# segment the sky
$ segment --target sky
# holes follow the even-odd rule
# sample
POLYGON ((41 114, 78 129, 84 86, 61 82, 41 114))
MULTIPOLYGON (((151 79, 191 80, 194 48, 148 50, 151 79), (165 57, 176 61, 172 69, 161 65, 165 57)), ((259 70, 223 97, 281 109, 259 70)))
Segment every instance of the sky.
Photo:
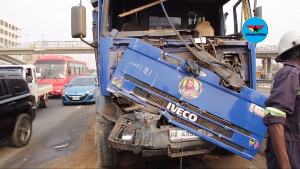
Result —
MULTIPOLYGON (((271 45, 278 45, 279 42, 281 37, 288 31, 292 29, 300 29, 300 1, 298 0, 257 0, 257 6, 262 6, 262 19, 267 23, 269 32, 265 40, 257 44, 258 46, 271 45)), ((225 9, 230 12, 229 16, 228 17, 227 26, 231 28, 233 24, 228 24, 233 22, 232 8, 232 4, 233 4, 237 1, 235 0, 232 1, 226 4, 225 9)), ((253 6, 253 0, 250 0, 251 5, 253 6)))
MULTIPOLYGON (((23 43, 38 41, 80 41, 80 39, 76 39, 72 38, 71 33, 71 7, 74 6, 79 5, 80 0, 0 0, 0 18, 22 29, 20 42, 23 43)), ((82 4, 86 7, 87 22, 87 36, 85 39, 88 41, 92 41, 92 33, 91 29, 92 21, 91 12, 93 8, 92 7, 89 0, 82 0, 82 4)), ((90 69, 95 69, 96 67, 94 56, 93 54, 88 54, 84 55, 68 55, 80 60, 86 61, 90 69)))
MULTIPOLYGON (((0 0, 0 18, 5 20, 21 28, 22 29, 21 33, 22 37, 21 42, 43 41, 41 40, 50 41, 79 41, 79 39, 73 39, 71 36, 71 7, 79 4, 80 0, 0 0)), ((268 26, 269 32, 267 38, 263 41, 257 44, 258 46, 269 45, 277 45, 282 35, 290 29, 300 28, 300 0, 257 0, 257 6, 262 6, 263 13, 262 16, 268 26)), ((87 35, 86 40, 91 41, 92 39, 92 34, 91 29, 92 19, 91 15, 92 7, 89 0, 82 0, 82 4, 86 7, 87 15, 87 35)), ((233 32, 233 24, 232 5, 238 0, 233 0, 224 6, 224 12, 230 13, 226 22, 229 33, 233 32)), ((95 69, 94 55, 90 54, 91 55, 71 55, 74 57, 88 62, 88 66, 95 69)), ((250 0, 252 6, 254 0, 250 0)))

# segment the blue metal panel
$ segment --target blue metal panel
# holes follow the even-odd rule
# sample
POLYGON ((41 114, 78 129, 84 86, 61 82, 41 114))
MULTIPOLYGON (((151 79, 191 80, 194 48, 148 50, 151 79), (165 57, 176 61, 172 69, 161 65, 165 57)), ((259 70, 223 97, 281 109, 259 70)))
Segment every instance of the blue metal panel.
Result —
POLYGON ((99 56, 98 63, 100 66, 98 67, 100 74, 100 86, 101 94, 104 96, 109 96, 110 94, 106 89, 108 83, 110 79, 109 69, 110 69, 109 65, 110 49, 112 47, 112 43, 113 39, 109 37, 107 38, 100 38, 99 47, 99 56), (101 43, 101 47, 100 45, 101 43))
POLYGON ((263 125, 261 114, 257 114, 249 108, 253 106, 259 106, 263 109, 266 96, 261 94, 254 90, 244 86, 240 93, 228 89, 220 85, 220 77, 214 73, 204 69, 203 72, 206 76, 193 77, 198 84, 199 91, 196 96, 191 97, 182 92, 181 86, 190 75, 185 72, 183 66, 185 61, 170 54, 165 54, 181 63, 175 65, 163 59, 163 51, 157 48, 137 40, 133 39, 124 54, 109 84, 107 89, 113 93, 125 96, 144 104, 150 104, 159 107, 163 115, 168 119, 170 123, 188 131, 241 156, 248 159, 252 160, 257 152, 267 128, 263 125), (206 135, 210 132, 210 136, 206 135))
MULTIPOLYGON (((102 19, 103 13, 103 7, 102 3, 103 5, 103 0, 98 0, 98 38, 101 38, 102 36, 102 32, 101 34, 102 30, 102 23, 103 17, 102 19)), ((98 50, 100 47, 100 43, 98 45, 98 50)), ((100 41, 99 39, 98 42, 100 42, 100 41)))
POLYGON ((255 91, 256 89, 256 54, 255 45, 254 43, 250 43, 249 41, 248 46, 248 47, 251 53, 251 67, 250 71, 251 69, 252 83, 252 87, 255 91))

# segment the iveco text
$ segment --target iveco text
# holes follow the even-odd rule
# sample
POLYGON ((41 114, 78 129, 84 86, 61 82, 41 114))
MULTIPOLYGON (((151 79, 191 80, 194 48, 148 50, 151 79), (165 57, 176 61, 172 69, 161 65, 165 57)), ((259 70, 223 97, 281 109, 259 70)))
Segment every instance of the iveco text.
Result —
POLYGON ((192 112, 187 111, 182 108, 178 107, 174 104, 170 102, 169 102, 166 108, 169 110, 170 110, 178 115, 179 115, 189 120, 194 122, 197 121, 197 117, 196 115, 191 113, 192 112))

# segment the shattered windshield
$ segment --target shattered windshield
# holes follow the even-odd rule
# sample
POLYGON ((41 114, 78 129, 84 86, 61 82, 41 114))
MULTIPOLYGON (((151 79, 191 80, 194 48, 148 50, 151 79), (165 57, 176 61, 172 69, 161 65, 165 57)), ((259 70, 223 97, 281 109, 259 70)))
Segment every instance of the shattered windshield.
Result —
MULTIPOLYGON (((159 1, 147 0, 132 0, 128 1, 120 0, 106 0, 104 6, 104 10, 102 24, 103 32, 104 36, 127 37, 155 37, 172 36, 176 39, 176 35, 167 19, 159 1)), ((184 35, 192 35, 188 33, 195 30, 199 32, 210 32, 209 36, 217 36, 222 34, 223 6, 228 0, 217 0, 219 1, 211 0, 165 0, 163 4, 170 19, 176 29, 184 35)))
MULTIPOLYGON (((168 22, 167 18, 165 17, 150 16, 149 19, 149 30, 159 30, 172 29, 171 25, 168 22)), ((179 17, 170 17, 170 18, 176 29, 181 29, 181 18, 179 17)))

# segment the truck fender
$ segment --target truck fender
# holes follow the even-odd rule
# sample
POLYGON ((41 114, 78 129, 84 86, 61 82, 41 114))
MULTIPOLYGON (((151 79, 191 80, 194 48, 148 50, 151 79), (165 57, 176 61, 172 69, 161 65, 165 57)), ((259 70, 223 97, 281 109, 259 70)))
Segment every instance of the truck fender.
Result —
POLYGON ((113 102, 111 97, 105 96, 100 95, 97 100, 96 103, 96 112, 101 118, 99 119, 104 119, 101 117, 106 117, 104 118, 111 122, 116 122, 120 114, 120 112, 118 106, 115 104, 113 102), (102 104, 99 104, 100 103, 102 104))

